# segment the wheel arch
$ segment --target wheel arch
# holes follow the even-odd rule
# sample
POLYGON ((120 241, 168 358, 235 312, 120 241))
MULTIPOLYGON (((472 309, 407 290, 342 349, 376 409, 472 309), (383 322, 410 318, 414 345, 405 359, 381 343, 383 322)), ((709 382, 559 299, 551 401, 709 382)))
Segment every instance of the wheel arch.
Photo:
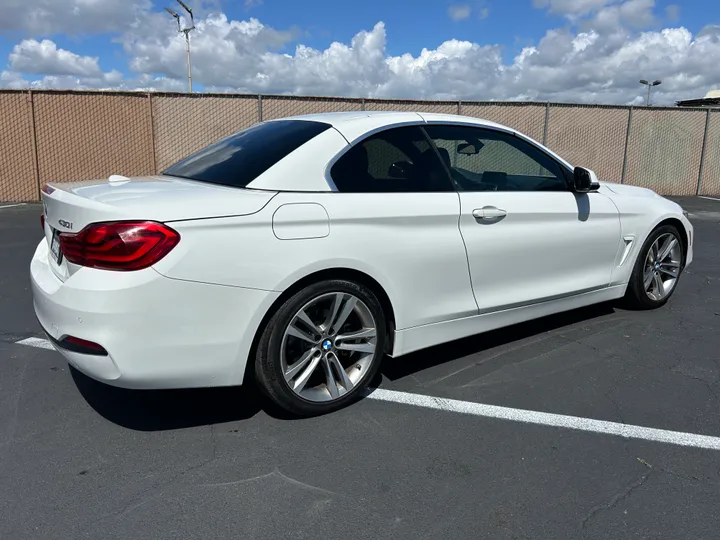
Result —
POLYGON ((386 353, 392 353, 394 345, 395 325, 395 312, 389 296, 382 285, 374 278, 365 272, 356 269, 345 267, 335 267, 314 271, 297 280, 283 291, 281 295, 273 302, 262 318, 255 332, 248 356, 243 381, 249 381, 248 377, 254 377, 254 359, 257 348, 258 342, 271 318, 286 300, 304 288, 312 284, 332 279, 343 279, 361 284, 367 287, 375 294, 383 309, 385 315, 387 339, 386 344, 386 353))
POLYGON ((689 231, 685 227, 685 226, 680 219, 673 217, 669 217, 658 222, 650 231, 645 240, 658 228, 666 225, 670 225, 676 228, 679 232, 683 233, 680 239, 683 247, 684 257, 687 258, 689 247, 689 231))
POLYGON ((647 240, 658 228, 668 225, 672 226, 678 230, 684 254, 686 261, 691 248, 690 231, 679 216, 673 213, 666 213, 655 216, 652 221, 644 221, 642 215, 629 212, 629 216, 624 216, 621 208, 621 215, 622 235, 632 235, 635 240, 632 249, 625 262, 619 266, 614 267, 611 285, 625 285, 627 290, 632 274, 639 258, 642 254, 642 248, 647 240))

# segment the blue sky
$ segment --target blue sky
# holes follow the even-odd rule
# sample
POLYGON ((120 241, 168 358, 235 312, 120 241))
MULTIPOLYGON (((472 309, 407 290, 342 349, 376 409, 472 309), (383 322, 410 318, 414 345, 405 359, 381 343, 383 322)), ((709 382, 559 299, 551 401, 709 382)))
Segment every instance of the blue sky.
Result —
MULTIPOLYGON (((635 102, 643 91, 633 87, 638 76, 665 79, 659 100, 694 97, 720 85, 719 70, 701 66, 700 58, 720 60, 720 8, 714 0, 482 0, 452 1, 366 0, 345 5, 327 0, 284 1, 278 0, 188 1, 197 14, 198 28, 192 35, 197 90, 297 93, 399 97, 486 99, 548 99, 562 101, 635 102), (310 58, 297 53, 298 46, 311 49, 310 58)), ((0 26, 1 86, 18 87, 136 88, 182 90, 184 63, 183 39, 173 30, 173 20, 161 10, 165 5, 182 12, 175 0, 3 0, 9 3, 0 26)))

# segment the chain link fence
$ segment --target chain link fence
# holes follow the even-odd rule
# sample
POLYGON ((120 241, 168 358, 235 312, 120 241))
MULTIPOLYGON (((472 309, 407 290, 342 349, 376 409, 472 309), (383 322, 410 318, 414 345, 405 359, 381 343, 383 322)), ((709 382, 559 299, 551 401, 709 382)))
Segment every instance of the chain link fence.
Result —
POLYGON ((515 103, 477 103, 461 102, 460 111, 462 115, 480 118, 508 126, 539 142, 543 141, 544 137, 547 113, 547 108, 546 104, 525 103, 521 102, 515 103))
POLYGON ((23 201, 36 200, 38 196, 38 187, 35 136, 33 121, 32 102, 28 95, 23 93, 1 93, 0 98, 0 155, 2 155, 2 165, 0 169, 0 201, 23 201))
POLYGON ((557 105, 549 108, 546 145, 573 164, 580 164, 595 171, 600 178, 609 182, 621 183, 629 114, 629 108, 615 107, 569 106, 557 105))
POLYGON ((56 92, 32 94, 37 153, 38 183, 73 181, 104 177, 114 173, 130 176, 144 175, 153 170, 153 141, 147 96, 132 93, 92 94, 56 92))
POLYGON ((363 101, 365 111, 391 111, 414 112, 438 113, 447 114, 458 114, 458 102, 434 101, 389 100, 373 100, 367 99, 363 101))
POLYGON ((697 191, 705 128, 706 112, 693 110, 671 109, 634 109, 630 123, 625 183, 656 189, 666 194, 679 195, 695 195, 697 191))
POLYGON ((707 111, 707 134, 705 142, 704 158, 703 162, 701 183, 698 191, 700 195, 711 196, 715 196, 720 195, 720 110, 707 111))
POLYGON ((283 96, 262 96, 257 99, 260 105, 259 113, 260 119, 264 121, 292 116, 330 112, 335 112, 358 111, 362 110, 362 101, 358 100, 335 98, 311 98, 283 96))
POLYGON ((371 99, 217 94, 0 90, 0 149, 4 161, 0 171, 0 202, 37 201, 43 183, 103 178, 113 174, 136 176, 157 174, 176 161, 224 137, 262 121, 289 116, 336 111, 409 111, 460 114, 505 124, 546 145, 572 163, 595 169, 601 180, 648 187, 664 195, 720 195, 720 110, 577 105, 548 103, 381 100, 371 99))
POLYGON ((184 157, 204 147, 236 132, 251 126, 258 122, 258 96, 239 96, 171 94, 150 94, 146 97, 151 111, 155 160, 154 165, 146 173, 159 173, 184 157))

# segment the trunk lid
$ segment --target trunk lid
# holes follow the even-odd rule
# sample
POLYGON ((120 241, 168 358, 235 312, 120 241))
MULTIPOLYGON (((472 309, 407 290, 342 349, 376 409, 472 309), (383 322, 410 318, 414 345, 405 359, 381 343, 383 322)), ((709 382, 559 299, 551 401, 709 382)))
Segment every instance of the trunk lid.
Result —
MULTIPOLYGON (((248 215, 261 210, 274 196, 276 192, 250 190, 187 180, 165 175, 131 178, 113 176, 108 179, 66 183, 50 183, 42 192, 43 211, 45 216, 45 234, 48 246, 52 247, 53 231, 77 233, 90 223, 127 220, 147 220, 166 222, 192 219, 248 215)), ((79 268, 63 259, 57 264, 50 253, 49 258, 50 266, 60 279, 65 280, 79 268)))

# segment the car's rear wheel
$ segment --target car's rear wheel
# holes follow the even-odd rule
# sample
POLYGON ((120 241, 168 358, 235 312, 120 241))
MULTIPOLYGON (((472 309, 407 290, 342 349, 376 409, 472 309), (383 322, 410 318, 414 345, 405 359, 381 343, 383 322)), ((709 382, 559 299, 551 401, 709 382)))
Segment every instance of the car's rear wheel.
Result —
POLYGON ((262 390, 276 403, 293 414, 307 416, 322 414, 341 408, 356 399, 377 371, 384 352, 386 335, 385 319, 381 305, 374 293, 364 285, 344 280, 329 280, 310 285, 290 297, 269 320, 258 343, 255 361, 256 378, 262 390))
POLYGON ((674 226, 667 225, 656 228, 649 236, 642 247, 634 268, 628 287, 626 299, 633 307, 644 309, 652 309, 657 308, 665 304, 674 292, 685 264, 685 250, 678 231, 674 226))

